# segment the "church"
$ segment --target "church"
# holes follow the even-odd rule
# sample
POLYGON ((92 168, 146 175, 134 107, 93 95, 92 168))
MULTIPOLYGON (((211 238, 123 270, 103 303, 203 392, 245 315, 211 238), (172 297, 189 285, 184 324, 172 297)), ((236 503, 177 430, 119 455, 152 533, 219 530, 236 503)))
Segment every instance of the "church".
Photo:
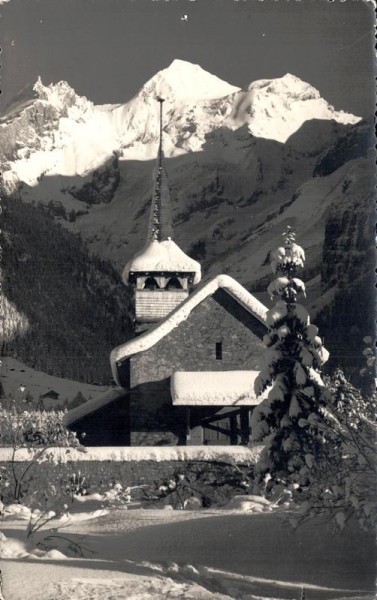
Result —
POLYGON ((254 406, 260 402, 253 390, 253 383, 260 369, 260 360, 263 353, 262 339, 266 331, 266 307, 230 276, 221 274, 201 283, 201 265, 186 254, 174 241, 167 172, 164 164, 162 114, 163 99, 159 98, 160 108, 160 135, 157 165, 147 238, 144 248, 125 265, 122 279, 133 291, 134 330, 132 339, 113 349, 110 360, 115 385, 99 397, 69 411, 65 417, 65 425, 79 434, 85 434, 84 443, 90 446, 146 446, 248 444, 250 433, 250 416, 254 406))

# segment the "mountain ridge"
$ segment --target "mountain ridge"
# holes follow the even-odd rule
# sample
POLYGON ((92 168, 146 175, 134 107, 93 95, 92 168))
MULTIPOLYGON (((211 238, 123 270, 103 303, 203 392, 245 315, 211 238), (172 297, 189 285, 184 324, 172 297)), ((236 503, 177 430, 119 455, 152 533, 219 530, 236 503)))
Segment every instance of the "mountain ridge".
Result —
POLYGON ((165 155, 172 156, 201 150, 207 134, 224 125, 233 131, 246 124, 251 135, 284 142, 308 120, 315 118, 333 120, 345 124, 354 124, 359 118, 342 111, 335 111, 311 85, 290 74, 271 80, 261 80, 251 83, 246 91, 226 83, 198 66, 181 60, 175 60, 169 67, 158 72, 145 84, 133 98, 124 104, 95 106, 89 99, 77 95, 67 82, 62 81, 45 87, 39 77, 33 88, 38 97, 17 115, 2 115, 0 137, 4 162, 3 179, 5 190, 13 191, 19 181, 32 186, 38 184, 38 178, 48 175, 85 175, 99 166, 117 152, 121 160, 147 160, 155 157, 158 143, 159 112, 156 97, 165 96, 164 125, 165 155))

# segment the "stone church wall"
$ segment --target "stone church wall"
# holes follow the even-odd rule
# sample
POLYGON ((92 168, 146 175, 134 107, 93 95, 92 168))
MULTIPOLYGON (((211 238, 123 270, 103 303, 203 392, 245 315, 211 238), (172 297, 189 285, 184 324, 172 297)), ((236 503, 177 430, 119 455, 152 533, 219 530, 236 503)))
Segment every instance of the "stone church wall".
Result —
POLYGON ((184 439, 185 427, 185 420, 182 408, 172 406, 170 391, 170 376, 175 371, 259 370, 260 366, 259 360, 263 352, 261 338, 266 328, 262 325, 226 293, 219 291, 213 297, 209 297, 192 311, 188 318, 151 348, 132 357, 130 363, 130 417, 131 445, 175 445, 184 439), (222 359, 216 358, 216 346, 220 342, 222 359))
POLYGON ((231 300, 228 306, 224 291, 209 297, 193 310, 187 319, 158 342, 151 348, 131 357, 131 365, 130 382, 131 388, 146 382, 157 381, 170 377, 173 372, 178 370, 193 371, 250 370, 260 370, 260 358, 263 353, 261 338, 266 328, 262 325, 235 301, 231 300), (218 342, 222 342, 222 359, 216 359, 216 346, 218 342))

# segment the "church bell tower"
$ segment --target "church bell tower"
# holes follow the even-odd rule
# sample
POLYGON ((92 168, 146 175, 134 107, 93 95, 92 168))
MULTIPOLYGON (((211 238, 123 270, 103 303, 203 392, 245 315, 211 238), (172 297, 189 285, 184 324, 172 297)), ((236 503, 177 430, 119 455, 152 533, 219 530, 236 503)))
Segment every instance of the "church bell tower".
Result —
POLYGON ((143 249, 125 265, 122 276, 124 283, 133 287, 134 291, 135 333, 141 333, 166 316, 185 300, 193 286, 200 282, 201 276, 201 265, 185 254, 173 240, 173 232, 171 215, 170 194, 166 169, 164 164, 163 143, 163 116, 162 112, 164 99, 157 98, 160 106, 159 117, 159 145, 157 161, 157 168, 146 244, 143 249))

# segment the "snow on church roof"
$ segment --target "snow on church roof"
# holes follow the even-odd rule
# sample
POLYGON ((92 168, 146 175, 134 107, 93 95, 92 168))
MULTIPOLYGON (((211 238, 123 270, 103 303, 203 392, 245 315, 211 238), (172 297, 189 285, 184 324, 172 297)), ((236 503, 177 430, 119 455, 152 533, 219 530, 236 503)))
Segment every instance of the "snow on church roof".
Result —
POLYGON ((143 334, 113 349, 110 355, 111 366, 114 379, 118 382, 117 363, 133 355, 146 350, 150 348, 181 323, 187 319, 193 309, 209 296, 214 294, 218 289, 222 289, 231 295, 242 306, 262 323, 266 323, 267 308, 242 286, 230 276, 222 274, 216 276, 208 282, 204 283, 198 288, 181 304, 160 322, 143 334))
POLYGON ((88 400, 84 403, 68 411, 63 418, 63 423, 66 427, 80 420, 86 416, 93 413, 114 401, 119 399, 125 395, 125 391, 124 388, 116 387, 111 387, 103 393, 98 396, 94 399, 88 400))
POLYGON ((171 378, 171 392, 173 405, 192 406, 245 406, 258 405, 264 398, 264 394, 257 398, 254 389, 254 382, 259 372, 248 370, 238 371, 224 371, 182 372, 175 372, 171 378))
POLYGON ((142 250, 125 265, 122 275, 123 281, 127 284, 130 273, 135 272, 181 272, 194 274, 194 279, 193 283, 196 284, 201 280, 201 267, 199 263, 186 255, 172 239, 162 240, 164 241, 154 240, 150 241, 142 250))

